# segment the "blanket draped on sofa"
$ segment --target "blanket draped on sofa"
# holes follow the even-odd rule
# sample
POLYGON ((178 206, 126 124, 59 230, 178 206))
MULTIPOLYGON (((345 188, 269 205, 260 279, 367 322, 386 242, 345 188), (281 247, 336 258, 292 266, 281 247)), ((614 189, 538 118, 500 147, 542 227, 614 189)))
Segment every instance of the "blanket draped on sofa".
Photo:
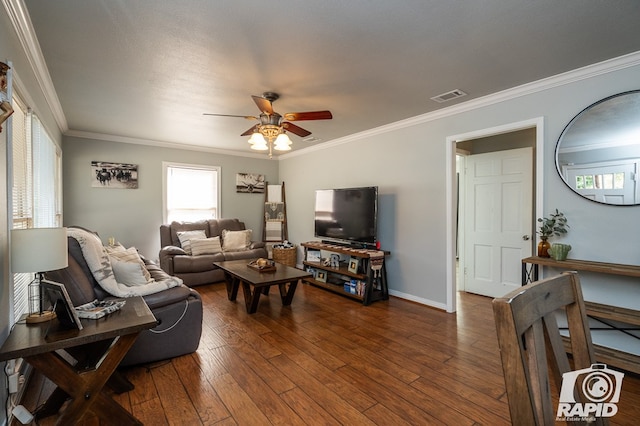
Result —
POLYGON ((153 280, 145 285, 131 287, 116 281, 108 254, 99 237, 95 234, 79 228, 67 228, 68 235, 78 241, 85 259, 90 269, 92 274, 101 287, 110 294, 117 297, 129 297, 150 295, 182 284, 182 279, 172 276, 162 281, 157 281, 153 280))

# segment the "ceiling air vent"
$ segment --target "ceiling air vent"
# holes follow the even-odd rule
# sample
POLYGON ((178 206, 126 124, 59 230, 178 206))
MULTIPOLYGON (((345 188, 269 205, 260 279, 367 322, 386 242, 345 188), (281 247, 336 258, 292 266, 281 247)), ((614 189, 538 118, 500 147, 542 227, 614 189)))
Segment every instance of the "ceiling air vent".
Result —
POLYGON ((457 98, 462 97, 467 95, 466 93, 458 89, 453 90, 436 96, 431 98, 433 100, 440 103, 447 102, 457 98))

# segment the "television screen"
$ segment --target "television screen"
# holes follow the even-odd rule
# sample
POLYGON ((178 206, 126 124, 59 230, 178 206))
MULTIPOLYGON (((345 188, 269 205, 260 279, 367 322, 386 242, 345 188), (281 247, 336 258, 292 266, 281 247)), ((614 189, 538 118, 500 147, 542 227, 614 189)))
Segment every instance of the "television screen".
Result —
POLYGON ((362 187, 360 188, 353 188, 322 190, 316 190, 315 211, 315 237, 371 244, 377 241, 377 187, 362 187))

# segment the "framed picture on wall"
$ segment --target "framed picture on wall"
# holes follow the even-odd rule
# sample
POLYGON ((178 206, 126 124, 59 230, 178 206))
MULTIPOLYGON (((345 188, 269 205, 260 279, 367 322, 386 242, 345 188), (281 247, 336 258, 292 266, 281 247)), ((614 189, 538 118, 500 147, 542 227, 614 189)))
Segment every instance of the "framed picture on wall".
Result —
POLYGON ((98 161, 91 161, 91 186, 99 188, 126 189, 138 189, 138 165, 132 164, 98 161))
POLYGON ((236 177, 236 193, 265 193, 265 176, 260 174, 246 173, 238 173, 236 177))

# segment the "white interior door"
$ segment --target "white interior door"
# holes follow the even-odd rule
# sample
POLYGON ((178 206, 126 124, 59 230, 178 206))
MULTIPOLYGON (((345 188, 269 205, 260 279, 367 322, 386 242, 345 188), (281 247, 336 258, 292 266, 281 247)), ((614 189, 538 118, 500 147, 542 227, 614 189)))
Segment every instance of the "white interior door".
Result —
POLYGON ((532 212, 532 147, 466 156, 465 243, 465 268, 463 272, 464 290, 492 297, 499 297, 520 286, 521 280, 521 259, 531 255, 533 223, 532 212))

